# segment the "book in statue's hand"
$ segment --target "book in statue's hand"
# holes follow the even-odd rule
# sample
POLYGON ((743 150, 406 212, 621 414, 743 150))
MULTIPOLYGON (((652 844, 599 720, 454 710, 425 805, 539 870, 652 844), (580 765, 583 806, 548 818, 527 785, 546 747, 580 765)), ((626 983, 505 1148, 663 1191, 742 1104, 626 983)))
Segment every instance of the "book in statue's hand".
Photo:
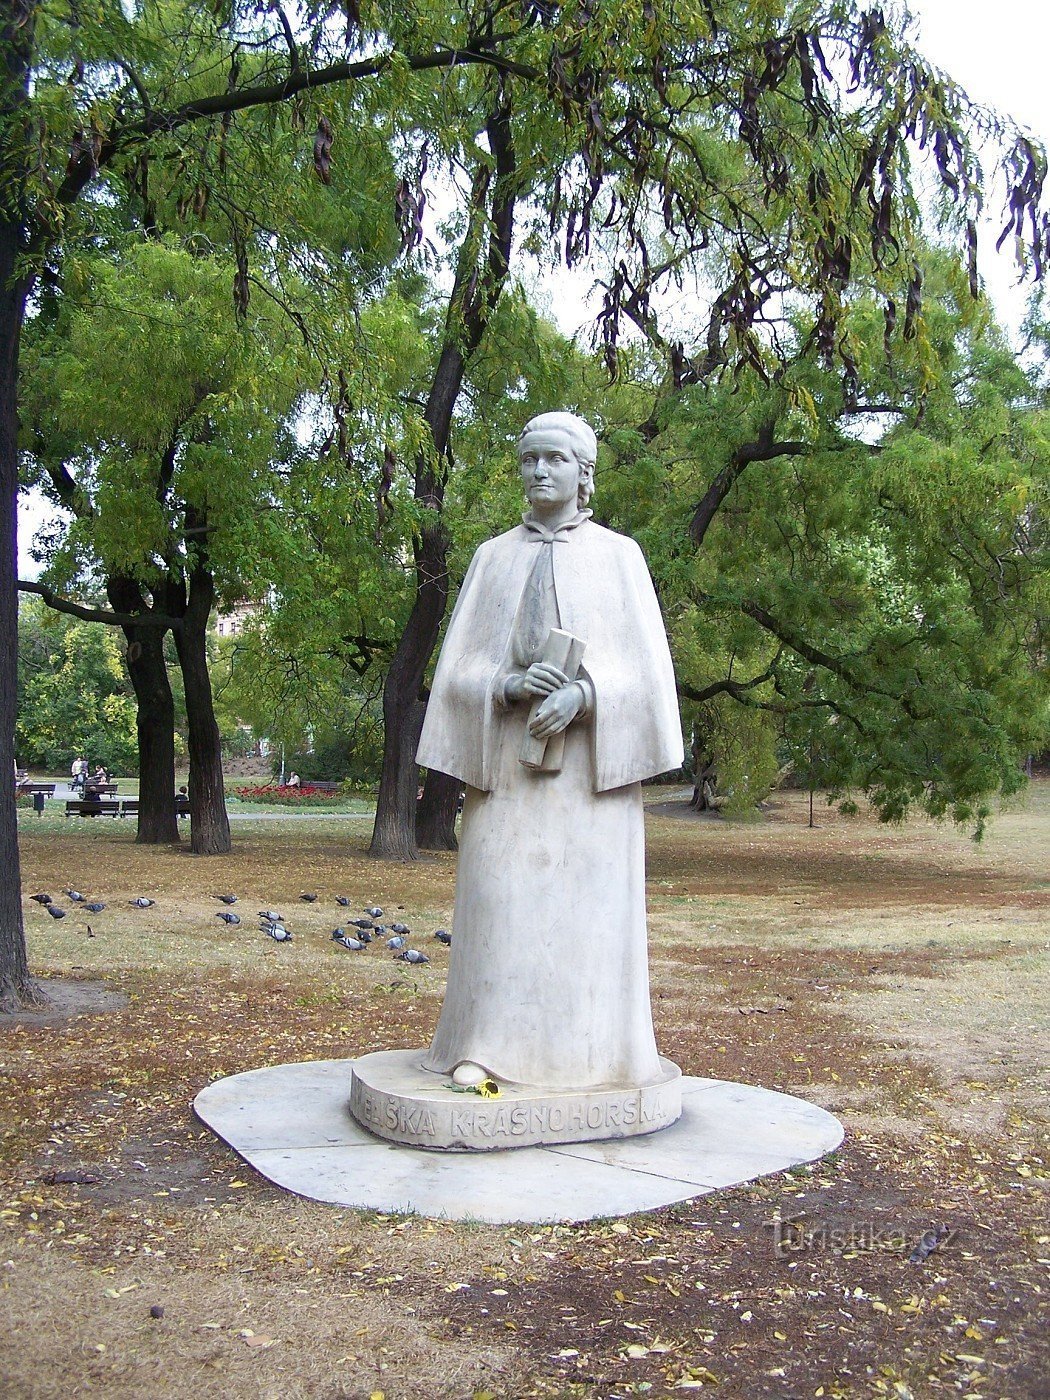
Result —
MULTIPOLYGON (((565 729, 547 739, 533 736, 531 726, 547 696, 536 698, 530 709, 519 759, 524 766, 547 773, 561 772, 565 736, 565 729)), ((578 674, 586 643, 563 629, 551 628, 538 661, 556 667, 574 681, 578 674)))

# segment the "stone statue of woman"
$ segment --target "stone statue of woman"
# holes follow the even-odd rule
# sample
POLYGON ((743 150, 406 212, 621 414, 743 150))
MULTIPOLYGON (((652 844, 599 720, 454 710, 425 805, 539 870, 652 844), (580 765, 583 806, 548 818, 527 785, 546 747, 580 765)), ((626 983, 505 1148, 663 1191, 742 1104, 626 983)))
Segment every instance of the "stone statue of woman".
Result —
POLYGON ((683 747, 675 684, 662 618, 643 556, 634 541, 594 524, 589 510, 597 448, 595 434, 581 418, 561 412, 539 415, 527 424, 518 442, 523 484, 530 508, 520 525, 479 547, 465 578, 438 662, 417 756, 420 764, 455 776, 466 783, 448 986, 436 1033, 422 1065, 467 1087, 482 1080, 551 1089, 639 1088, 661 1082, 669 1067, 657 1055, 649 1002, 644 885, 643 779, 681 766, 683 747))

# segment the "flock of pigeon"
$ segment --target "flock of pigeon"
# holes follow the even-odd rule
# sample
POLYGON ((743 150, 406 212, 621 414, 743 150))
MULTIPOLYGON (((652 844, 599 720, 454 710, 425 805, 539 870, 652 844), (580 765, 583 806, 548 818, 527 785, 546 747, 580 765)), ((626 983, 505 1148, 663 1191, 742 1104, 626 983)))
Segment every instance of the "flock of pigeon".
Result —
MULTIPOLYGON (((401 922, 383 923, 384 911, 378 905, 363 909, 363 917, 347 921, 346 925, 337 927, 331 933, 332 941, 349 951, 363 951, 374 942, 380 943, 396 955, 397 959, 413 965, 427 964, 430 960, 426 953, 408 946, 412 930, 401 922)), ((293 936, 282 915, 274 909, 258 910, 261 931, 277 942, 291 942, 293 936)), ((230 893, 212 896, 228 907, 214 916, 229 926, 239 926, 243 919, 229 907, 238 902, 238 896, 230 893)), ((93 913, 99 913, 107 907, 102 901, 87 901, 87 897, 72 888, 64 891, 72 902, 93 913)), ((39 893, 29 897, 43 906, 51 917, 57 920, 65 917, 68 911, 57 905, 49 894, 39 893)), ((128 901, 132 905, 141 909, 151 908, 156 902, 144 896, 128 901)), ((433 938, 447 946, 451 945, 452 935, 444 929, 437 929, 433 938)), ((299 899, 310 904, 317 902, 318 895, 304 892, 299 899)), ((350 905, 349 897, 338 895, 335 902, 345 909, 350 905)))

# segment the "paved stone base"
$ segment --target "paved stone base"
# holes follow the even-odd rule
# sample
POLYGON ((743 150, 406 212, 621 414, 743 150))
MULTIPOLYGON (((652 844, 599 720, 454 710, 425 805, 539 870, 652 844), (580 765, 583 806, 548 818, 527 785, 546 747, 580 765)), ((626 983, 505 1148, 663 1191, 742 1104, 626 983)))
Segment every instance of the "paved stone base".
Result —
POLYGON ((276 1184, 305 1197, 344 1206, 498 1224, 567 1222, 651 1210, 811 1161, 833 1150, 844 1136, 841 1124, 827 1112, 798 1098, 728 1081, 682 1077, 682 1117, 670 1127, 650 1135, 615 1140, 478 1153, 436 1152, 383 1142, 354 1121, 347 1108, 348 1060, 280 1065, 218 1080, 200 1092, 193 1105, 198 1116, 257 1170, 276 1184))
POLYGON ((515 1085, 500 1085, 499 1098, 489 1099, 453 1088, 448 1076, 437 1075, 420 1067, 424 1049, 376 1052, 352 1062, 350 1077, 350 1112, 359 1123, 381 1138, 406 1145, 440 1150, 488 1151, 628 1137, 652 1133, 670 1126, 681 1115, 681 1071, 671 1061, 661 1058, 662 1078, 656 1083, 632 1090, 542 1091, 515 1085))

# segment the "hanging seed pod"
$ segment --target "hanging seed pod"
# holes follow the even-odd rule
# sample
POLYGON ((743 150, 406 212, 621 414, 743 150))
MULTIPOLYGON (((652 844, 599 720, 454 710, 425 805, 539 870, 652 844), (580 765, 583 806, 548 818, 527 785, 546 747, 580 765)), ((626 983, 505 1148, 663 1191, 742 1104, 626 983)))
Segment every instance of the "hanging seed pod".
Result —
POLYGON ((319 119, 313 147, 314 170, 324 185, 331 184, 331 150, 333 139, 333 133, 331 124, 326 116, 322 114, 319 119))
POLYGON ((233 297, 235 312, 238 319, 243 321, 246 317, 249 304, 250 291, 249 287, 247 250, 242 236, 235 229, 234 236, 234 246, 236 262, 236 271, 233 283, 233 297))

